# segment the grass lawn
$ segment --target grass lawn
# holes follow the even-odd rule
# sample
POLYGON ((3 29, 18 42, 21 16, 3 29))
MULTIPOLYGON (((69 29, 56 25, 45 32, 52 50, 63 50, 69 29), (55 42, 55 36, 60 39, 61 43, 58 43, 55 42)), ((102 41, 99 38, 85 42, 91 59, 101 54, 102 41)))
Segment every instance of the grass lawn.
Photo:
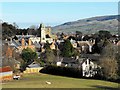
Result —
POLYGON ((118 88, 118 84, 116 83, 104 81, 99 80, 85 79, 80 79, 67 77, 59 76, 50 75, 38 73, 39 74, 24 74, 22 78, 19 80, 15 80, 7 82, 5 82, 2 84, 2 88, 106 88, 104 87, 109 88, 118 88), (51 84, 46 84, 46 80, 47 81, 51 82, 51 84))

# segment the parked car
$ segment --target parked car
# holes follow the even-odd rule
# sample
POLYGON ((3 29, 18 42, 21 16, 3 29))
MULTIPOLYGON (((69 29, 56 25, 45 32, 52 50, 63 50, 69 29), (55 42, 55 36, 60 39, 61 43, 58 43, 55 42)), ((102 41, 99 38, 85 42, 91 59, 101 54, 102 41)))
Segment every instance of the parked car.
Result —
POLYGON ((13 78, 15 80, 19 80, 20 79, 20 75, 14 75, 13 78))

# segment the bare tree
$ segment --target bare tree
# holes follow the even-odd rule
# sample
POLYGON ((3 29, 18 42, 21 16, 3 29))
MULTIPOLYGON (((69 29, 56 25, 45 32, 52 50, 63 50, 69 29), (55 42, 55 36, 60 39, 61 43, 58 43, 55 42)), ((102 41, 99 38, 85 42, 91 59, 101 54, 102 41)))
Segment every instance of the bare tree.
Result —
POLYGON ((116 54, 117 50, 116 52, 117 48, 112 44, 110 44, 106 46, 103 50, 102 57, 100 61, 100 65, 102 70, 102 75, 107 79, 117 79, 118 77, 118 72, 117 74, 118 70, 118 63, 116 59, 116 54))

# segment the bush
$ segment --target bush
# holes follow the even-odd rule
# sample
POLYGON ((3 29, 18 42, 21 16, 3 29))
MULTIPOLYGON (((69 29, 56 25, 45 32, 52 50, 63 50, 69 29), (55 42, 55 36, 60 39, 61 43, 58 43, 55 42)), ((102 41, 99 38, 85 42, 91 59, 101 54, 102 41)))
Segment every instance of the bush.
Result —
POLYGON ((45 67, 41 70, 39 71, 42 73, 50 74, 55 75, 65 76, 69 77, 73 77, 78 78, 82 77, 82 73, 81 70, 73 68, 66 67, 52 66, 47 66, 45 67))

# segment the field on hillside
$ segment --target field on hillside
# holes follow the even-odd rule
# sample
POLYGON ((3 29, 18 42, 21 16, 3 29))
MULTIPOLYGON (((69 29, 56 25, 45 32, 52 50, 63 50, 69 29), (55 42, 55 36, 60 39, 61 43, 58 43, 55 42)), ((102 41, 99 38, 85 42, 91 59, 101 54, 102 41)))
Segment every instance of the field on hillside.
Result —
POLYGON ((108 16, 104 16, 94 17, 82 19, 76 21, 66 22, 60 25, 58 25, 54 27, 52 27, 52 32, 56 33, 59 32, 63 32, 67 33, 78 31, 82 32, 84 34, 90 34, 98 32, 100 30, 105 30, 109 31, 113 34, 117 34, 118 32, 118 24, 117 15, 112 15, 108 16))
POLYGON ((2 84, 2 88, 109 88, 107 89, 112 88, 118 88, 118 84, 116 83, 104 81, 99 80, 85 79, 72 78, 68 77, 58 76, 43 74, 39 73, 40 74, 24 74, 22 78, 19 80, 15 80, 7 82, 5 82, 2 84), (51 82, 51 84, 47 84, 46 81, 51 82))

